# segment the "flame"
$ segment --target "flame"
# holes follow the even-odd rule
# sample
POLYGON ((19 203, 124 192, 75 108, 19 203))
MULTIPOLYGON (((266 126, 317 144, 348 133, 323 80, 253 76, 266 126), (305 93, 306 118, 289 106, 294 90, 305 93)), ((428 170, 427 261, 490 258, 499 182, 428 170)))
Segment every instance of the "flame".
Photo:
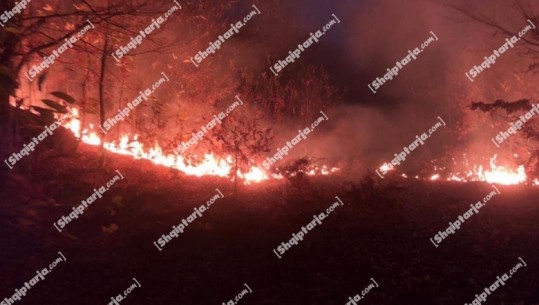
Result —
POLYGON ((450 174, 452 175, 446 179, 449 181, 453 181, 462 182, 466 181, 466 180, 454 174, 450 174))
MULTIPOLYGON (((164 154, 161 148, 157 143, 146 151, 143 144, 138 141, 138 135, 136 135, 131 140, 128 135, 123 135, 120 139, 119 143, 114 142, 104 142, 104 148, 112 152, 117 154, 133 156, 136 159, 143 159, 148 160, 157 165, 178 169, 186 174, 199 177, 207 175, 223 177, 227 177, 233 169, 232 159, 229 155, 224 159, 220 159, 212 154, 205 154, 199 162, 195 163, 187 161, 184 157, 178 155, 168 154, 164 154)), ((247 176, 246 180, 252 176, 247 176)), ((96 145, 91 143, 87 144, 96 145)))
POLYGON ((383 165, 379 167, 379 170, 383 172, 386 172, 394 170, 394 167, 392 167, 387 164, 383 164, 383 165))
MULTIPOLYGON (((176 169, 188 175, 200 177, 206 176, 230 177, 234 167, 233 156, 227 156, 223 158, 218 157, 210 153, 204 154, 201 159, 196 155, 192 157, 199 160, 196 162, 187 160, 183 156, 172 154, 165 154, 162 150, 158 143, 148 149, 138 140, 138 135, 134 135, 131 139, 129 135, 122 135, 118 141, 104 142, 103 145, 105 149, 117 154, 132 156, 134 158, 148 160, 155 164, 176 169)), ((62 125, 69 130, 84 143, 95 146, 100 146, 102 141, 92 124, 89 124, 89 129, 85 129, 81 131, 81 123, 78 117, 79 112, 77 108, 73 108, 71 118, 62 125)), ((248 172, 237 171, 237 176, 241 179, 243 179, 245 184, 258 183, 270 179, 283 179, 281 175, 270 175, 260 167, 256 166, 252 166, 248 172)), ((329 169, 324 165, 320 168, 317 167, 309 170, 308 175, 327 175, 339 171, 336 167, 329 169)))
POLYGON ((63 125, 64 127, 72 132, 78 139, 80 136, 81 124, 80 120, 72 118, 74 117, 78 117, 78 109, 75 108, 71 110, 73 117, 71 117, 71 120, 70 120, 64 124, 63 125))
MULTIPOLYGON (((489 168, 485 169, 482 165, 475 165, 463 172, 441 174, 439 171, 443 170, 446 168, 434 166, 434 172, 429 175, 428 178, 422 178, 418 176, 413 177, 416 179, 421 179, 433 181, 443 180, 448 181, 463 182, 480 181, 487 182, 491 184, 512 185, 527 183, 529 183, 535 186, 539 186, 539 179, 535 179, 532 181, 528 181, 524 165, 515 166, 513 169, 503 166, 498 166, 496 160, 498 155, 494 155, 490 160, 489 168)), ((389 171, 395 169, 389 167, 386 165, 381 165, 379 169, 389 171)), ((402 173, 400 176, 404 178, 408 178, 408 174, 402 173)), ((465 166, 470 167, 467 161, 465 161, 465 166)), ((518 157, 518 155, 514 155, 514 157, 518 157)))
MULTIPOLYGON (((229 156, 222 158, 210 153, 206 154, 197 162, 186 160, 183 156, 171 154, 165 154, 157 143, 147 150, 142 143, 138 141, 138 135, 133 136, 123 135, 118 141, 104 142, 103 147, 113 153, 132 156, 136 159, 143 159, 148 160, 155 164, 176 169, 186 174, 199 177, 209 175, 223 177, 230 177, 234 167, 233 157, 229 156)), ((476 181, 483 181, 494 184, 511 185, 520 184, 528 182, 523 164, 513 169, 496 165, 497 154, 490 159, 490 167, 486 170, 481 166, 476 165, 462 173, 450 173, 445 180, 461 182, 476 181)), ((102 141, 92 124, 89 124, 89 129, 82 129, 81 123, 78 117, 79 112, 78 108, 73 108, 71 119, 61 125, 70 130, 73 134, 83 142, 89 145, 100 146, 102 141)), ((258 166, 251 166, 248 172, 242 172, 238 170, 237 175, 245 184, 258 183, 270 179, 282 179, 283 175, 269 174, 258 166)), ((308 169, 304 174, 311 175, 329 175, 338 171, 336 167, 330 168, 322 166, 308 169)), ((435 172, 427 179, 434 181, 443 179, 441 174, 436 172, 444 169, 435 167, 435 172)), ((386 172, 396 169, 384 163, 379 169, 386 172)), ((539 187, 539 179, 535 179, 529 183, 539 187)), ((402 178, 409 178, 403 172, 402 178)), ((422 179, 416 175, 414 179, 422 179)), ((465 166, 469 166, 467 160, 465 166)))
MULTIPOLYGON (((98 135, 94 132, 87 133, 89 132, 85 129, 82 133, 83 135, 81 140, 85 143, 91 145, 99 146, 101 144, 101 140, 98 135)), ((93 129, 93 124, 90 124, 90 128, 93 129)))
MULTIPOLYGON (((523 164, 513 169, 502 166, 498 166, 496 163, 497 155, 494 155, 490 160, 490 168, 486 171, 482 165, 478 166, 473 166, 473 170, 468 170, 464 175, 460 173, 451 173, 446 180, 449 181, 465 182, 472 181, 484 181, 493 184, 512 185, 521 184, 527 182, 527 177, 523 164)), ((440 176, 437 174, 431 177, 437 176, 436 180, 440 176)))
POLYGON ((238 175, 245 180, 247 184, 254 182, 256 183, 269 179, 269 178, 266 173, 259 168, 257 167, 251 167, 250 171, 246 173, 242 173, 238 171, 238 175))
POLYGON ((491 171, 485 171, 484 176, 485 181, 490 183, 494 183, 506 185, 511 185, 518 184, 526 182, 527 178, 525 171, 525 169, 523 165, 518 166, 516 170, 511 170, 506 168, 502 166, 497 166, 495 162, 497 155, 493 155, 495 156, 490 160, 491 171))
POLYGON ((314 175, 329 175, 338 171, 339 169, 335 167, 333 167, 330 169, 328 169, 326 165, 321 166, 323 167, 315 167, 309 170, 309 171, 305 174, 313 176, 314 175))

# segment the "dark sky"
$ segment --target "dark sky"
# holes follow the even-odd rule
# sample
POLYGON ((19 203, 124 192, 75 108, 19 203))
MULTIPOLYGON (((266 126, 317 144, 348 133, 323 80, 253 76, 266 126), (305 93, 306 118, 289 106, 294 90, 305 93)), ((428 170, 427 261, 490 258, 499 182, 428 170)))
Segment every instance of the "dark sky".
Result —
MULTIPOLYGON (((493 30, 436 1, 392 0, 335 1, 325 0, 310 1, 304 0, 291 15, 307 29, 316 29, 329 20, 332 13, 338 15, 342 22, 324 37, 323 41, 308 51, 305 59, 325 66, 330 72, 336 87, 347 87, 346 106, 335 113, 339 119, 334 130, 340 139, 354 139, 340 144, 332 135, 322 140, 320 155, 346 155, 348 151, 355 156, 360 153, 366 159, 382 159, 392 151, 399 151, 406 142, 435 123, 437 116, 442 116, 451 126, 445 135, 433 139, 428 149, 423 149, 424 159, 430 159, 441 154, 449 148, 458 149, 464 152, 479 151, 488 144, 481 141, 490 139, 486 126, 488 122, 477 120, 477 115, 466 108, 473 101, 491 102, 497 99, 515 100, 535 96, 537 88, 530 86, 532 78, 527 82, 520 82, 518 76, 530 62, 530 57, 521 56, 521 50, 514 49, 504 55, 492 68, 471 83, 463 73, 482 62, 484 57, 503 44, 507 35, 495 36, 493 30), (383 86, 375 96, 366 86, 406 55, 409 49, 417 47, 431 35, 429 31, 434 31, 440 40, 433 43, 415 60, 402 69, 397 77, 383 86), (467 135, 461 138, 464 129, 467 135)), ((465 3, 477 12, 493 17, 506 27, 517 31, 526 26, 526 19, 516 14, 512 0, 475 1, 454 1, 458 4, 465 3)), ((534 8, 539 10, 539 2, 535 1, 534 8)))

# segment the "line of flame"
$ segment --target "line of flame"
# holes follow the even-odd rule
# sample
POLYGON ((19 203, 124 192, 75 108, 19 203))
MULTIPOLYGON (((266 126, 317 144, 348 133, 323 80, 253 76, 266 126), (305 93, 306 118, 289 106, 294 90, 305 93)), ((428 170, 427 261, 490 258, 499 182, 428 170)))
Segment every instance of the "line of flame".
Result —
MULTIPOLYGON (((204 155, 201 161, 193 164, 180 155, 168 154, 163 153, 161 147, 156 143, 154 147, 146 150, 141 142, 138 141, 138 137, 136 134, 132 139, 127 135, 123 135, 118 142, 114 141, 110 142, 104 142, 103 147, 112 152, 118 154, 131 156, 136 159, 143 159, 151 161, 155 164, 176 169, 188 175, 201 177, 202 176, 209 176, 230 177, 233 170, 233 159, 230 155, 224 158, 220 158, 210 153, 204 155)), ((89 126, 91 130, 85 129, 81 131, 81 123, 78 117, 78 109, 72 108, 73 117, 62 126, 72 131, 77 138, 88 145, 101 146, 101 139, 91 123, 89 126)), ((238 170, 237 174, 239 178, 243 180, 245 184, 258 183, 270 179, 282 179, 282 176, 274 174, 269 174, 259 166, 252 166, 248 172, 242 172, 238 170)), ((306 174, 311 175, 328 175, 337 171, 338 169, 334 167, 330 169, 325 166, 311 168, 306 174)))

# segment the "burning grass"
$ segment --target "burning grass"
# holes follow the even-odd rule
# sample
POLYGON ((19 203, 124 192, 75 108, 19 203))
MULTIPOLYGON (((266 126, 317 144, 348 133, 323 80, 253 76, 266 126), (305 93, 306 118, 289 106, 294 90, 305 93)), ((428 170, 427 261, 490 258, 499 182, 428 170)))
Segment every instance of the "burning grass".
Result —
POLYGON ((7 250, 0 256, 5 263, 0 268, 2 284, 0 294, 7 295, 9 287, 16 287, 20 279, 40 266, 60 247, 72 264, 43 284, 40 292, 25 297, 26 304, 95 304, 107 299, 110 287, 122 287, 125 273, 135 274, 145 288, 137 292, 137 298, 165 304, 173 300, 187 304, 218 303, 246 279, 255 292, 248 300, 258 304, 303 304, 326 300, 346 300, 347 291, 357 291, 357 281, 364 283, 373 275, 382 287, 367 296, 371 301, 380 304, 418 304, 426 297, 440 304, 455 304, 467 299, 491 280, 492 274, 511 264, 515 258, 510 253, 519 253, 530 266, 504 288, 504 294, 492 295, 492 302, 538 301, 531 283, 536 283, 537 249, 528 243, 537 236, 539 211, 535 198, 539 190, 524 185, 500 187, 502 195, 494 200, 437 250, 427 239, 491 189, 482 182, 465 183, 404 179, 394 176, 381 180, 374 176, 355 182, 342 179, 339 175, 307 177, 302 181, 276 180, 241 187, 236 196, 228 196, 233 190, 229 179, 211 176, 195 177, 143 160, 134 161, 130 156, 106 154, 104 166, 100 167, 100 156, 98 147, 82 146, 75 155, 51 158, 46 162, 24 161, 21 167, 10 172, 6 181, 0 188, 2 199, 0 233, 7 250), (320 230, 314 232, 282 260, 276 260, 271 249, 316 213, 325 208, 336 194, 346 203, 320 230), (164 252, 158 252, 151 242, 214 192, 216 186, 224 192, 226 197, 164 252), (109 179, 113 170, 119 170, 127 177, 81 218, 61 234, 52 228, 52 222, 86 196, 89 190, 109 179), (497 260, 485 260, 495 254, 497 260))

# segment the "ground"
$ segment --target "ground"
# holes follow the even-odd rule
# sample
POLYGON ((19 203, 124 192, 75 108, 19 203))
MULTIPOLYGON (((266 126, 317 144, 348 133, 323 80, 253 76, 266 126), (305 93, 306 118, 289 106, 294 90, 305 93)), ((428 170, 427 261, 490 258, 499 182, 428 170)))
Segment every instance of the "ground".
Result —
POLYGON ((354 182, 338 176, 312 179, 303 187, 287 186, 281 181, 241 187, 234 196, 231 183, 225 179, 188 177, 174 171, 127 157, 106 155, 104 167, 99 167, 99 151, 82 145, 74 155, 60 156, 35 153, 8 172, 0 186, 0 283, 0 301, 9 296, 62 253, 67 259, 31 289, 19 304, 83 305, 108 304, 111 298, 127 289, 135 278, 141 283, 121 304, 222 304, 239 294, 247 284, 253 292, 245 295, 237 304, 346 304, 349 297, 361 292, 373 279, 380 285, 368 293, 359 304, 470 304, 476 296, 522 259, 527 263, 505 285, 488 297, 488 304, 539 304, 539 189, 526 186, 500 187, 500 193, 437 248, 428 240, 491 191, 492 187, 485 183, 458 183, 397 180, 369 183, 354 182), (117 169, 126 178, 121 180, 60 233, 52 224, 114 176, 117 169), (152 243, 215 194, 217 187, 225 195, 160 252, 152 243), (279 260, 272 250, 336 201, 337 195, 344 203, 279 260))

